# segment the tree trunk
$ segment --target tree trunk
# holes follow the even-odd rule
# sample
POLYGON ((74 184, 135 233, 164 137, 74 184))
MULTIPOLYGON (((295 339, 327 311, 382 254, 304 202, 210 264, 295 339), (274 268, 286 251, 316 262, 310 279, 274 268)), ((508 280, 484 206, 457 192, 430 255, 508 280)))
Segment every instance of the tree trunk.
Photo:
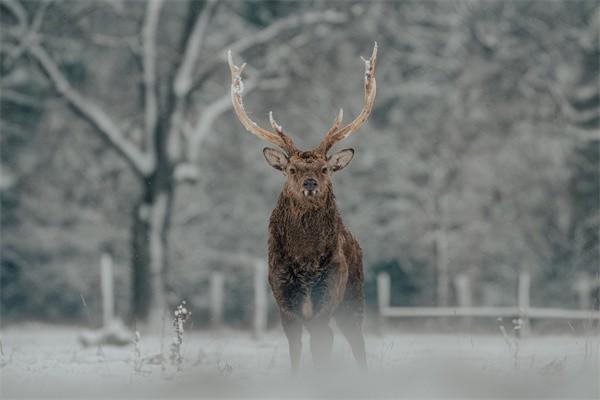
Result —
POLYGON ((140 322, 154 328, 159 327, 166 316, 166 274, 168 262, 168 237, 172 207, 175 191, 170 179, 156 179, 157 174, 146 182, 142 199, 134 206, 131 242, 132 256, 132 293, 133 317, 136 322, 140 322))

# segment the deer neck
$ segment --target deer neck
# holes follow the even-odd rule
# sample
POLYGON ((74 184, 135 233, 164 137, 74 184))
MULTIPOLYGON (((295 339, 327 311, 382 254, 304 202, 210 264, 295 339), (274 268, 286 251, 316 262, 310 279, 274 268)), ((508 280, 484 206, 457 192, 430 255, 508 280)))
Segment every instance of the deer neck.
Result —
POLYGON ((320 206, 309 205, 282 191, 276 207, 273 212, 271 220, 273 231, 287 250, 296 257, 307 260, 314 256, 321 255, 330 251, 335 248, 341 224, 341 219, 338 212, 333 194, 329 193, 320 206))
POLYGON ((331 191, 328 191, 327 195, 318 203, 313 203, 299 199, 297 197, 283 191, 280 196, 278 206, 284 208, 287 212, 292 221, 301 222, 306 222, 315 219, 321 219, 325 222, 330 222, 339 218, 335 197, 331 191))

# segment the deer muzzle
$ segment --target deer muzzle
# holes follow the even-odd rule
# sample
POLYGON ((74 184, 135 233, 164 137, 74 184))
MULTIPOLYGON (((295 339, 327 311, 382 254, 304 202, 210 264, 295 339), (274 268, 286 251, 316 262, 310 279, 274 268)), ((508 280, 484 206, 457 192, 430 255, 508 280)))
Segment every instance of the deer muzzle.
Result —
POLYGON ((306 179, 303 184, 304 189, 305 189, 309 191, 313 191, 316 189, 317 185, 317 181, 314 179, 312 178, 308 178, 310 179, 306 179))

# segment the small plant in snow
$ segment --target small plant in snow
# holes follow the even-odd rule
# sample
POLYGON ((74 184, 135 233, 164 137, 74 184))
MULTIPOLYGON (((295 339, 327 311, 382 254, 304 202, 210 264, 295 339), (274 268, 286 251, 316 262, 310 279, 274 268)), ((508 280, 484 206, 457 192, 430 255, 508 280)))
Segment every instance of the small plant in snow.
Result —
POLYGON ((217 365, 219 372, 222 376, 228 376, 232 374, 233 372, 233 368, 229 363, 225 362, 221 363, 220 361, 217 365))
POLYGON ((135 333, 133 343, 134 347, 133 351, 133 355, 134 371, 137 372, 141 372, 143 361, 141 356, 141 352, 139 344, 140 344, 141 337, 140 332, 136 330, 135 333))
POLYGON ((540 369, 540 373, 544 376, 560 375, 564 372, 565 368, 566 360, 566 355, 561 359, 554 359, 540 369))
POLYGON ((188 321, 192 314, 185 306, 186 304, 185 300, 175 309, 174 314, 173 325, 175 333, 170 349, 170 360, 171 364, 176 366, 178 371, 182 371, 183 357, 181 351, 182 343, 183 345, 184 327, 184 323, 188 321))
POLYGON ((513 327, 512 331, 512 335, 509 335, 506 330, 502 323, 502 318, 498 318, 499 328, 504 339, 512 355, 514 366, 517 370, 519 367, 520 337, 520 332, 522 328, 523 322, 522 318, 519 317, 512 320, 513 327))

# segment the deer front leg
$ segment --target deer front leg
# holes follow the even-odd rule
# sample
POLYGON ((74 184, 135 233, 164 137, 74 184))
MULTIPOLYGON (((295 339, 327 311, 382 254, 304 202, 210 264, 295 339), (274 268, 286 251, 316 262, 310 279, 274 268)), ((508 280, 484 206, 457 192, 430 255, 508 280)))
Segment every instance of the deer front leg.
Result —
POLYGON ((312 287, 310 291, 310 297, 313 311, 310 319, 317 321, 324 320, 329 321, 337 307, 341 303, 345 293, 345 289, 348 277, 348 272, 346 264, 342 261, 333 260, 324 270, 320 278, 312 287))
POLYGON ((306 322, 306 327, 310 334, 310 346, 312 358, 315 366, 321 368, 327 367, 330 361, 333 344, 333 332, 329 325, 329 318, 325 317, 314 319, 306 322))
POLYGON ((294 375, 298 372, 301 357, 302 341, 302 319, 300 315, 299 310, 302 300, 305 296, 299 285, 287 271, 285 268, 272 264, 269 273, 269 281, 274 297, 279 308, 281 321, 283 329, 288 341, 291 366, 291 370, 294 375))
POLYGON ((354 357, 360 369, 366 372, 367 368, 365 344, 362 328, 362 316, 358 316, 347 314, 342 314, 335 317, 338 326, 350 345, 354 357))
POLYGON ((350 345, 354 356, 361 370, 366 371, 367 369, 365 343, 362 328, 363 318, 365 305, 364 298, 363 279, 359 272, 362 271, 362 264, 354 265, 353 271, 356 272, 349 276, 344 298, 344 300, 336 310, 335 317, 338 326, 350 345))
POLYGON ((343 263, 333 262, 324 270, 322 276, 311 288, 309 296, 313 313, 305 322, 307 328, 311 336, 311 351, 314 363, 318 367, 325 367, 329 364, 333 343, 333 332, 329 325, 331 317, 343 296, 347 278, 347 269, 343 263))
POLYGON ((298 373, 301 358, 302 342, 302 323, 297 319, 284 312, 281 312, 281 322, 288 341, 291 366, 291 371, 294 376, 298 373))

